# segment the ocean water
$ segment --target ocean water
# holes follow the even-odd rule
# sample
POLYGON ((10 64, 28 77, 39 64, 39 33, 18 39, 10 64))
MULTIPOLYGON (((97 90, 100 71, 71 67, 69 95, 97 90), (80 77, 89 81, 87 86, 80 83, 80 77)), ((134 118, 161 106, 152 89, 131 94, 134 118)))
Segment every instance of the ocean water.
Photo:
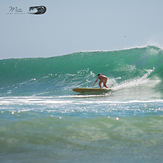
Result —
MULTIPOLYGON (((161 163, 163 159, 163 59, 163 49, 153 46, 147 46, 122 50, 108 51, 95 51, 79 52, 67 55, 48 58, 34 58, 12 59, 0 60, 0 163, 36 163, 53 162, 57 163, 88 162, 109 162, 113 163, 150 162, 161 163), (76 87, 92 87, 98 73, 102 73, 108 77, 107 85, 112 88, 111 92, 103 94, 77 94, 71 90, 76 87)), ((97 82, 95 87, 99 87, 97 82)))

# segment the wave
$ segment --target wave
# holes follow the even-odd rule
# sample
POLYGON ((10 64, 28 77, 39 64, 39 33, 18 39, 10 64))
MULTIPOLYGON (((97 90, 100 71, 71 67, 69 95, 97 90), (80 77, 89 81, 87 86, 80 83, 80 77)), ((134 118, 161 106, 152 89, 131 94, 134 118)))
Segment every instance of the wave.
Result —
MULTIPOLYGON (((0 83, 1 81, 0 90, 0 96, 38 95, 54 95, 73 94, 72 89, 74 87, 92 87, 92 85, 96 79, 96 75, 99 73, 106 75, 109 79, 107 84, 114 89, 114 91, 120 90, 133 89, 137 88, 137 92, 141 92, 142 89, 149 93, 147 90, 152 90, 156 93, 163 94, 163 88, 162 84, 163 74, 163 51, 161 48, 154 46, 147 46, 145 47, 133 48, 121 50, 107 51, 91 51, 79 52, 66 55, 53 57, 49 58, 32 58, 14 59, 10 59, 0 60, 0 83)), ((98 87, 98 84, 95 86, 98 87)))
POLYGON ((113 163, 116 157, 118 162, 123 159, 126 163, 126 156, 131 156, 130 160, 137 158, 142 158, 154 162, 162 159, 162 143, 163 139, 162 122, 163 122, 162 117, 158 116, 134 117, 123 117, 118 119, 115 117, 85 118, 59 117, 61 118, 39 116, 36 112, 37 118, 33 117, 31 113, 26 114, 27 118, 22 113, 14 114, 9 114, 5 112, 2 114, 6 115, 2 121, 0 133, 1 135, 1 147, 0 149, 2 162, 6 162, 6 158, 10 162, 11 158, 16 162, 20 162, 20 160, 25 159, 29 162, 40 162, 47 157, 50 162, 68 162, 74 162, 92 162, 92 157, 94 162, 106 162, 113 159, 113 163), (15 120, 5 122, 6 116, 15 120), (22 116, 22 118, 18 118, 18 114, 22 116), (40 157, 40 152, 44 156, 40 157), (99 159, 102 154, 102 159, 99 159), (85 158, 82 161, 81 158, 85 158))

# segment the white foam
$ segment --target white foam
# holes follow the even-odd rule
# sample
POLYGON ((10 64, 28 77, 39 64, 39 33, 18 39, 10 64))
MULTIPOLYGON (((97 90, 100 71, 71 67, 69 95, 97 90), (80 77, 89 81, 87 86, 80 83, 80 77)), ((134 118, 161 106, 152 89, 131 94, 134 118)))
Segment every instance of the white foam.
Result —
POLYGON ((112 87, 113 90, 118 90, 127 88, 131 88, 139 86, 143 86, 151 88, 152 86, 152 88, 160 82, 162 81, 158 78, 155 78, 155 80, 152 80, 147 77, 153 72, 155 68, 151 69, 153 70, 150 69, 145 71, 148 73, 145 74, 140 78, 131 79, 127 80, 122 83, 119 84, 112 87))

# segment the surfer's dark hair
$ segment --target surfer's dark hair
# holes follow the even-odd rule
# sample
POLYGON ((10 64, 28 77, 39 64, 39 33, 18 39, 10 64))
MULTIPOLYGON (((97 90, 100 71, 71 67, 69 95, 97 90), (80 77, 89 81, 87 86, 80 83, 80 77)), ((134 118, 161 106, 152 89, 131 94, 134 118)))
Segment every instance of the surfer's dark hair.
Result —
POLYGON ((100 73, 96 76, 100 76, 102 74, 100 73))

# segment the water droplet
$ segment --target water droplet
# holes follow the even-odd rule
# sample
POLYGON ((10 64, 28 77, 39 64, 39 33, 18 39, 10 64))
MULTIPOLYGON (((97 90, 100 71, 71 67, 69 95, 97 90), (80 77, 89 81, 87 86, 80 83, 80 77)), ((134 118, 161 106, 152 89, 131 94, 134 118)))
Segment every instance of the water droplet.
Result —
POLYGON ((116 120, 119 120, 119 117, 116 117, 116 120))

